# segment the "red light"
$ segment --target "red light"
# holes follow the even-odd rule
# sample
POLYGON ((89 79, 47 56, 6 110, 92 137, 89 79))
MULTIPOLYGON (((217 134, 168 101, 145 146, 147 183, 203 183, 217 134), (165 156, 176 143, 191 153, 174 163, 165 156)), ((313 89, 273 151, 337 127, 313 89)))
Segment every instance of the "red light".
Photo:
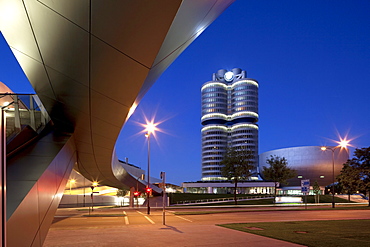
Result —
POLYGON ((140 196, 140 192, 138 191, 136 191, 132 194, 136 197, 140 196))
POLYGON ((146 189, 146 193, 151 194, 152 190, 152 188, 148 187, 146 189))

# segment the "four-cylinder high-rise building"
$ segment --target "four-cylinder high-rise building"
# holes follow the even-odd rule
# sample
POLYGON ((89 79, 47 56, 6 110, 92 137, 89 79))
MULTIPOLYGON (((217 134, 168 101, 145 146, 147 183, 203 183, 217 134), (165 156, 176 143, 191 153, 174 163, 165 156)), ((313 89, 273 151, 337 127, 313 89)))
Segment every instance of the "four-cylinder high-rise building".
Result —
POLYGON ((202 131, 202 181, 210 181, 225 180, 221 174, 221 162, 228 147, 232 147, 236 148, 241 147, 253 152, 255 159, 255 167, 252 173, 257 173, 258 161, 258 125, 256 124, 258 120, 258 82, 253 79, 247 78, 246 72, 238 68, 235 68, 230 71, 223 69, 213 74, 213 80, 205 83, 201 88, 202 100, 202 115, 201 122, 203 126, 202 131))

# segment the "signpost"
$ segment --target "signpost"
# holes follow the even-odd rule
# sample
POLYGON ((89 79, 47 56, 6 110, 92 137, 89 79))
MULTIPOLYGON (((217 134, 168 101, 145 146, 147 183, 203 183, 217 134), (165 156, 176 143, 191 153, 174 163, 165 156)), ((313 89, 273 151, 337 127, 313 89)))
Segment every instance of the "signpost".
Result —
POLYGON ((162 195, 163 211, 163 225, 165 225, 165 216, 166 200, 166 191, 165 176, 165 172, 161 172, 160 175, 160 176, 162 180, 162 195))
POLYGON ((305 193, 305 209, 307 209, 307 194, 309 194, 310 188, 310 180, 308 179, 305 179, 301 180, 301 191, 304 195, 305 193))

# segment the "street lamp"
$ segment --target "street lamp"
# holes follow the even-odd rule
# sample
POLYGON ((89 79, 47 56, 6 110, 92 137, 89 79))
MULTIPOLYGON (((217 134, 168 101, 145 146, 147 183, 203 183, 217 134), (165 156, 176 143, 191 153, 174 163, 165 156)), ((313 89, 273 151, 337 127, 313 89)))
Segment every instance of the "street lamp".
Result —
POLYGON ((147 122, 146 126, 145 124, 145 129, 146 133, 145 136, 147 137, 148 141, 148 152, 147 177, 146 195, 147 199, 147 213, 149 216, 150 212, 150 203, 149 201, 151 189, 150 186, 150 138, 151 134, 155 132, 155 130, 157 130, 156 126, 157 124, 152 123, 154 122, 147 122))
POLYGON ((340 141, 338 146, 332 147, 327 147, 325 146, 321 147, 322 152, 323 151, 330 150, 332 153, 332 190, 332 208, 335 208, 335 188, 334 190, 335 184, 335 169, 334 153, 337 148, 343 148, 347 149, 348 144, 349 146, 349 141, 344 139, 340 141))

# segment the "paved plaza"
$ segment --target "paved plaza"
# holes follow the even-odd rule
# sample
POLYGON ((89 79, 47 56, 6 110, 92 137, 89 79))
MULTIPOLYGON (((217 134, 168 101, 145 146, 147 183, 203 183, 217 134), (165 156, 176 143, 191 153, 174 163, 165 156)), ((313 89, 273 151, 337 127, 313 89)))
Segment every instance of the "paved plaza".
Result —
POLYGON ((58 209, 53 223, 44 244, 45 247, 62 246, 125 246, 129 247, 134 246, 232 246, 302 246, 296 244, 220 227, 215 224, 255 222, 322 220, 363 219, 370 219, 370 210, 345 210, 333 211, 329 210, 299 211, 282 210, 276 207, 263 208, 195 208, 182 209, 176 208, 169 208, 166 212, 164 226, 163 221, 163 211, 159 208, 152 208, 150 216, 146 214, 146 208, 133 209, 125 208, 106 208, 96 209, 92 213, 98 217, 85 217, 90 213, 86 210, 68 209, 58 209), (208 211, 212 210, 221 211, 235 211, 235 212, 195 215, 175 215, 174 211, 193 211, 208 211))

